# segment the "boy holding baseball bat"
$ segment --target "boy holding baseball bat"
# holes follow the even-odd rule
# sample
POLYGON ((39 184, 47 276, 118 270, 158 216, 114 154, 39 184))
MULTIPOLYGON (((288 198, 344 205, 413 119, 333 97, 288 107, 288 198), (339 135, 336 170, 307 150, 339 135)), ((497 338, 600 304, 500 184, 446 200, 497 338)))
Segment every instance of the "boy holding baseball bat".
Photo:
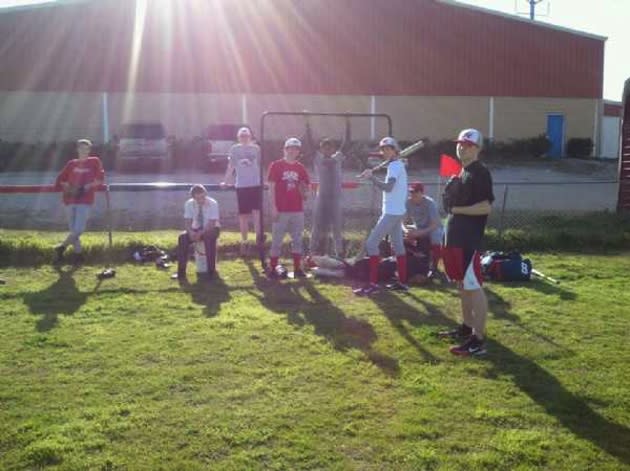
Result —
POLYGON ((391 137, 384 137, 379 144, 380 152, 387 166, 387 172, 385 181, 378 180, 372 173, 372 169, 367 169, 357 177, 370 179, 372 183, 383 191, 382 215, 366 241, 366 251, 369 258, 369 283, 353 291, 356 295, 367 296, 377 293, 380 289, 378 282, 378 269, 380 261, 379 250, 379 243, 385 236, 389 235, 396 257, 398 277, 398 282, 386 286, 391 289, 407 291, 407 267, 402 226, 406 212, 407 188, 407 174, 404 164, 399 157, 399 147, 397 141, 391 137))
POLYGON ((63 242, 55 247, 55 256, 54 263, 61 263, 67 246, 73 245, 74 251, 74 263, 79 263, 83 260, 80 236, 85 230, 90 210, 94 202, 95 191, 104 182, 104 170, 99 157, 90 155, 92 144, 89 139, 79 139, 77 143, 78 158, 68 161, 57 177, 55 186, 63 192, 63 200, 68 216, 69 234, 63 242))

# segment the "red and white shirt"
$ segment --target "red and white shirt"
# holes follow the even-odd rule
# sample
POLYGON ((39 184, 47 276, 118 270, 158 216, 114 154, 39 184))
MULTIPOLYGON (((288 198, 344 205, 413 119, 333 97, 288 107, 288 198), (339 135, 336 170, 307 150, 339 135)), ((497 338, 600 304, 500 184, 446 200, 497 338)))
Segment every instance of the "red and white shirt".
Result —
POLYGON ((305 167, 299 162, 289 162, 283 158, 275 161, 270 165, 267 178, 269 182, 275 184, 274 194, 276 205, 276 209, 280 212, 303 212, 303 198, 301 188, 310 185, 310 180, 309 175, 305 167))

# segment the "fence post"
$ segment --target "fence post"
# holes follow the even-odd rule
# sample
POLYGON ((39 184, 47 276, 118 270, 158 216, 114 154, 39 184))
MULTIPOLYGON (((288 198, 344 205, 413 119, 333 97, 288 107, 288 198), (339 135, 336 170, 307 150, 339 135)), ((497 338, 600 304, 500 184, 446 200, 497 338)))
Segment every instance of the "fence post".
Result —
POLYGON ((506 205, 508 193, 509 188, 507 184, 504 187, 504 191, 501 212, 500 216, 499 229, 499 240, 501 243, 502 246, 503 244, 504 221, 506 205))
POLYGON ((110 198, 110 188, 109 184, 106 184, 105 187, 106 209, 107 213, 108 239, 110 256, 111 256, 112 245, 112 218, 110 198))

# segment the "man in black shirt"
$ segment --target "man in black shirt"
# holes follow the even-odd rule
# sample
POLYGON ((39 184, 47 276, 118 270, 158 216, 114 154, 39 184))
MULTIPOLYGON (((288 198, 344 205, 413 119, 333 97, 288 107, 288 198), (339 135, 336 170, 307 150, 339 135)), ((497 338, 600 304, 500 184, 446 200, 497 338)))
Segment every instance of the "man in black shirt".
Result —
POLYGON ((457 282, 460 292, 463 320, 463 324, 453 331, 441 332, 441 337, 461 340, 461 344, 450 349, 451 353, 462 356, 486 354, 484 337, 488 306, 486 297, 482 287, 480 256, 486 223, 494 199, 491 176, 487 168, 478 160, 484 139, 480 132, 474 129, 467 129, 460 132, 457 141, 457 156, 463 166, 462 172, 447 183, 443 199, 446 210, 449 214, 446 227, 445 245, 443 258, 447 274, 450 279, 457 282))

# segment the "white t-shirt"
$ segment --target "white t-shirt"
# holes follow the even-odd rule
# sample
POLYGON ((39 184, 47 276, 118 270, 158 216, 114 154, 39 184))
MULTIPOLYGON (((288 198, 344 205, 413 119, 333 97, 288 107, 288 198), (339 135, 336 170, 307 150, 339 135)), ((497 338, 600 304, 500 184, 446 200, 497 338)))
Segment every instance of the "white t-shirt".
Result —
POLYGON ((260 162, 260 149, 258 145, 252 144, 243 144, 237 143, 230 148, 229 155, 229 160, 235 170, 236 177, 235 182, 235 188, 257 187, 261 185, 260 162))
POLYGON ((408 189, 408 182, 406 169, 403 162, 400 160, 393 160, 387 167, 387 174, 385 178, 386 183, 391 178, 395 178, 396 181, 391 192, 383 192, 383 199, 382 210, 383 214, 394 215, 404 215, 406 212, 406 205, 408 189))
MULTIPOLYGON (((216 220, 218 226, 219 218, 219 207, 217 201, 210 197, 206 196, 204 204, 202 205, 203 223, 205 227, 210 220, 216 220)), ((192 219, 192 229, 196 230, 201 229, 199 222, 199 205, 194 198, 190 198, 184 205, 184 219, 192 219)))

